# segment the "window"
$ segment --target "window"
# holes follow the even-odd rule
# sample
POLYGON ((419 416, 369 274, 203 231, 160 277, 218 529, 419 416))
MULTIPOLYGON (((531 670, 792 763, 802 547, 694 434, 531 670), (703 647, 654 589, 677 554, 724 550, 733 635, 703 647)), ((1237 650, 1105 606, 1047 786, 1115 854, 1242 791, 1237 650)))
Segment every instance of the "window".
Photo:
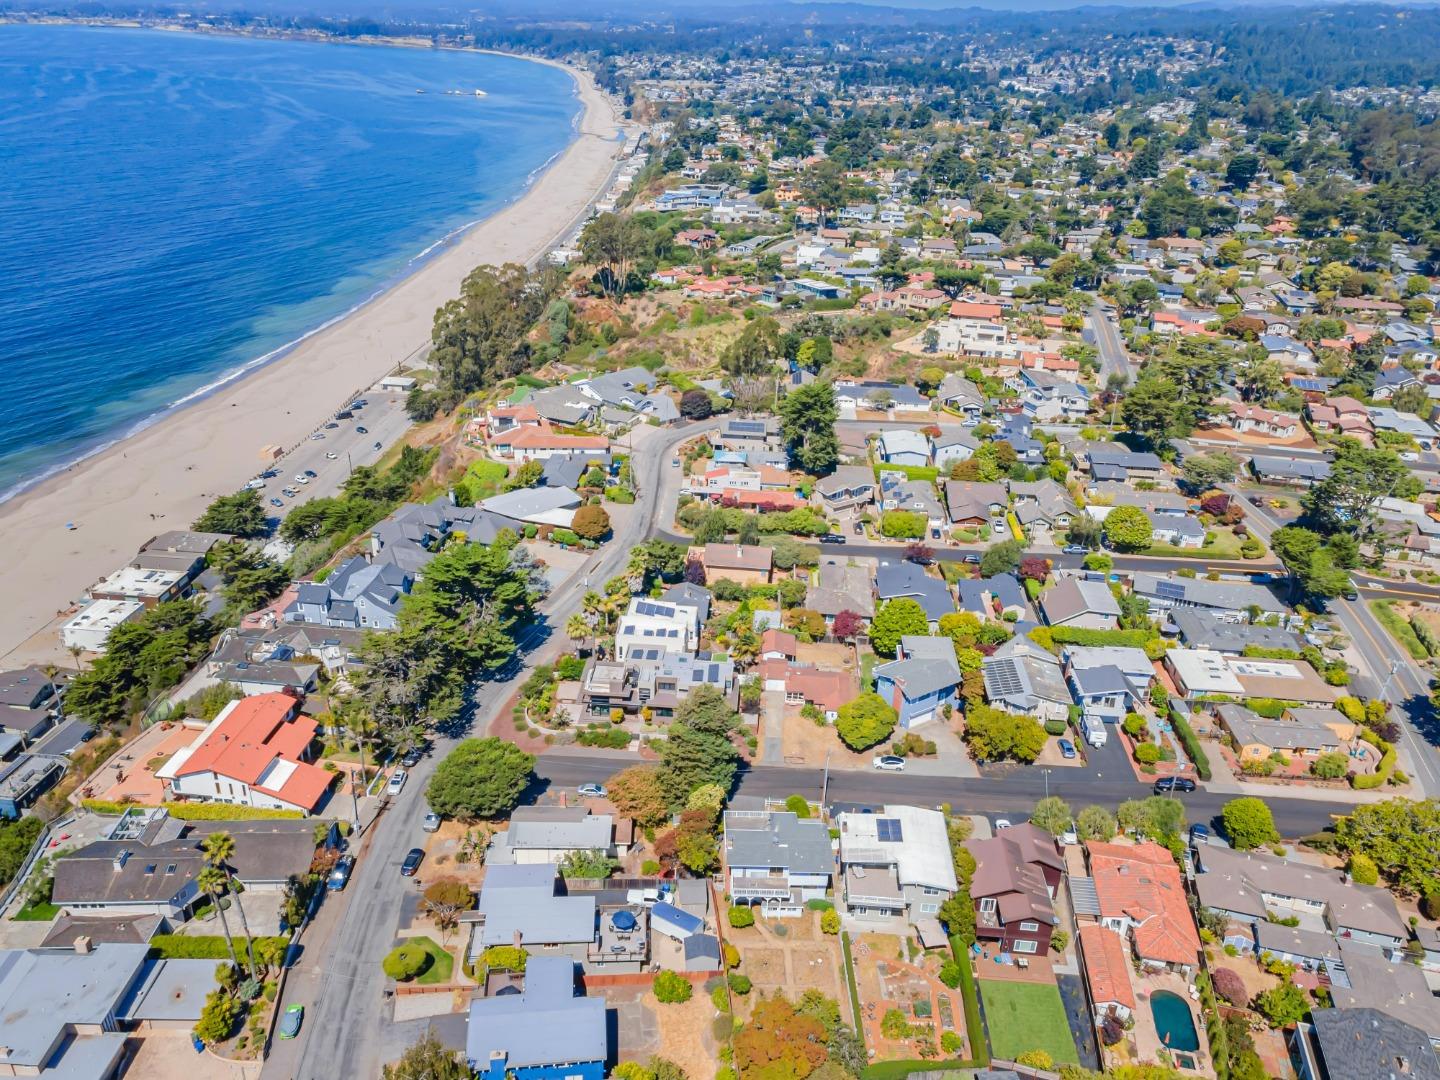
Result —
POLYGON ((991 914, 995 913, 997 903, 994 897, 985 897, 980 900, 979 909, 982 913, 991 914))
POLYGON ((933 914, 939 911, 939 905, 931 903, 920 904, 919 911, 923 914, 933 914))
POLYGON ((1039 923, 1034 921, 1023 921, 1018 925, 1021 932, 1035 932, 1039 930, 1039 923))
POLYGON ((1016 940, 1012 946, 1012 951, 1016 953, 1029 954, 1035 954, 1038 950, 1038 943, 1033 940, 1016 940))
POLYGON ((928 896, 939 895, 943 892, 940 889, 927 886, 923 888, 923 894, 928 896))

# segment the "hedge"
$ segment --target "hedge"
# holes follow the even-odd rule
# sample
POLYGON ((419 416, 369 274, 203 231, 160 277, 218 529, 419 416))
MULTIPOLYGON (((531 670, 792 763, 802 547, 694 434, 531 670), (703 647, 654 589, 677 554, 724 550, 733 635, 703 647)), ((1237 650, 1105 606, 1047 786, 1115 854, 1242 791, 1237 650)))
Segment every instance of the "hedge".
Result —
MULTIPOLYGON (((301 811, 294 810, 213 803, 163 802, 158 807, 165 809, 174 818, 181 820, 211 821, 285 819, 300 819, 305 816, 301 811)), ((84 799, 81 804, 83 808, 102 815, 122 815, 129 809, 153 809, 155 804, 84 799)))
POLYGON ((1353 788, 1359 790, 1367 790, 1381 787, 1388 782, 1395 769, 1397 757, 1395 747, 1381 739, 1373 731, 1363 730, 1359 733, 1359 738, 1382 751, 1381 761, 1375 773, 1363 775, 1352 775, 1351 782, 1353 788))
POLYGON ((981 1016, 978 990, 968 954, 963 942, 953 935, 950 939, 951 950, 959 965, 961 977, 960 986, 967 1034, 971 1033, 970 1040, 974 1067, 981 1068, 988 1066, 990 1059, 989 1047, 981 1016))
POLYGON ((861 1004, 858 993, 858 989, 855 976, 849 931, 842 933, 841 940, 845 966, 845 973, 847 980, 854 1021, 856 1035, 863 1049, 865 1045, 865 1038, 861 1004))
POLYGON ((1052 640, 1058 644, 1068 644, 1086 647, 1117 646, 1139 648, 1143 649, 1159 636, 1153 631, 1140 629, 1132 630, 1101 630, 1063 626, 1050 626, 1052 640))
POLYGON ((1404 647, 1414 660, 1426 660, 1429 654, 1409 622, 1401 618, 1394 610, 1394 601, 1376 600, 1370 602, 1371 611, 1377 619, 1400 645, 1404 647))
POLYGON ((880 479, 880 473, 885 471, 900 472, 906 476, 907 480, 934 481, 938 479, 940 471, 937 467, 929 466, 915 466, 887 463, 876 463, 875 468, 875 478, 878 483, 880 479))
MULTIPOLYGON (((167 934, 156 934, 150 940, 149 945, 154 959, 201 959, 228 960, 230 955, 225 938, 219 935, 212 936, 167 934)), ((258 958, 266 951, 282 956, 289 943, 288 938, 277 936, 255 936, 252 940, 258 958)), ((244 936, 236 935, 234 940, 237 955, 244 956, 245 950, 244 936)))
POLYGON ((1207 754, 1185 716, 1173 707, 1168 713, 1172 727, 1187 755, 1193 763, 1201 780, 1208 781, 1212 778, 1212 770, 1207 754))

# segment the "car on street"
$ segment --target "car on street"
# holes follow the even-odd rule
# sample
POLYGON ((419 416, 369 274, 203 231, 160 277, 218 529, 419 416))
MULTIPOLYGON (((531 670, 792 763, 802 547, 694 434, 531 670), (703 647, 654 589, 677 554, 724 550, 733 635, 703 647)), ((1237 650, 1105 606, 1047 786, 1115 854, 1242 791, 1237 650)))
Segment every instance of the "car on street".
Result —
POLYGON ((284 503, 282 499, 273 496, 269 501, 271 506, 278 507, 283 507, 284 503))
POLYGON ((356 858, 352 855, 347 854, 340 857, 332 868, 327 880, 327 888, 331 891, 341 891, 346 887, 353 871, 356 858))
POLYGON ((363 435, 368 433, 368 429, 363 426, 357 426, 355 429, 356 432, 363 435))
POLYGON ((609 795, 607 790, 603 785, 592 783, 578 785, 577 792, 581 797, 592 798, 605 798, 609 795))
POLYGON ((1359 596, 1358 587, 1354 581, 1350 581, 1344 596, 1347 601, 1354 602, 1359 601, 1359 596))
POLYGON ((318 474, 314 470, 306 469, 303 473, 307 478, 313 479, 317 478, 318 474))
POLYGON ((287 1040, 296 1038, 300 1032, 304 1017, 304 1005, 295 1004, 288 1007, 285 1011, 278 1026, 278 1038, 287 1040))
POLYGON ((408 778, 408 776, 404 769, 397 769, 391 776, 387 784, 386 793, 388 796, 393 797, 400 795, 404 788, 408 778))
POLYGON ((358 399, 351 403, 349 407, 352 410, 357 410, 362 408, 368 403, 363 399, 358 399))
POLYGON ((884 771, 904 771, 906 764, 904 758, 893 755, 881 755, 873 757, 872 768, 884 771))
POLYGON ((322 431, 317 431, 310 436, 311 441, 319 441, 325 439, 327 435, 322 431))
POLYGON ((1010 828, 1012 826, 1012 822, 1006 818, 997 818, 994 823, 994 829, 997 831, 1010 828))
POLYGON ((969 553, 964 556, 963 561, 968 564, 979 564, 981 561, 981 556, 976 553, 969 553))
POLYGON ((1070 555, 1083 555, 1088 554, 1089 549, 1081 545, 1072 544, 1063 548, 1063 553, 1070 555))
POLYGON ((262 490, 265 486, 265 480, 257 476, 246 483, 245 487, 250 490, 262 490))
POLYGON ((426 814, 422 824, 422 830, 427 833, 432 833, 436 832, 440 829, 442 822, 441 816, 432 811, 426 814))
POLYGON ((293 499, 299 495, 299 490, 290 485, 286 485, 282 490, 282 494, 293 499))
POLYGON ((853 532, 857 535, 864 535, 864 525, 860 521, 853 524, 853 532))
POLYGON ((679 458, 673 458, 670 463, 672 468, 676 468, 680 467, 681 462, 679 458))
POLYGON ((260 474, 260 478, 265 479, 273 479, 279 475, 279 471, 276 469, 267 469, 260 474))
POLYGON ((1155 781, 1152 789, 1157 793, 1187 793, 1196 791, 1196 785, 1193 780, 1183 777, 1163 777, 1155 781))
POLYGON ((327 451, 325 455, 327 460, 337 460, 339 455, 334 452, 327 451))
POLYGON ((1068 739, 1060 738, 1057 744, 1061 754, 1064 759, 1074 759, 1077 755, 1076 749, 1073 743, 1068 739))
POLYGON ((332 421, 327 423, 324 427, 328 430, 338 429, 340 425, 336 422, 332 421))
POLYGON ((310 478, 303 474, 297 474, 294 478, 295 482, 302 485, 308 485, 310 478))
POLYGON ((423 745, 413 747, 406 751, 401 760, 402 765, 406 768, 412 768, 419 764, 423 758, 427 748, 423 745))
POLYGON ((1248 496, 1248 500, 1254 507, 1263 507, 1265 500, 1260 496, 1256 495, 1248 496))
POLYGON ((402 877, 414 877, 426 855, 422 848, 413 848, 408 852, 401 865, 400 872, 402 877))
POLYGON ((823 544, 840 544, 842 545, 846 543, 846 538, 843 534, 833 533, 828 533, 819 536, 819 542, 823 544))

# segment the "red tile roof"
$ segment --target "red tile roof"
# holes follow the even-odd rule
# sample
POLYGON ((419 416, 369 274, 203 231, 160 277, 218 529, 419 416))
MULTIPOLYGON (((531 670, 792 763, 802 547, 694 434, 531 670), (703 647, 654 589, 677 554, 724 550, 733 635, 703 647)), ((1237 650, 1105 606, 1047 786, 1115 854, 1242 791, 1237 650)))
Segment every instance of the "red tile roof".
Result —
POLYGON ((318 724, 310 717, 296 714, 300 702, 287 694, 272 693, 244 698, 235 702, 177 770, 177 777, 209 772, 237 781, 311 811, 334 779, 331 773, 299 759, 316 735, 318 724), (260 780, 279 758, 294 765, 278 789, 261 785, 260 780))
POLYGON ((1101 925, 1092 924, 1079 927, 1078 938, 1084 954, 1086 970, 1092 999, 1098 1008, 1113 1002, 1134 1010, 1135 1001, 1129 977, 1129 964, 1124 944, 1119 934, 1101 925))
POLYGON ((999 304, 977 303, 957 300, 950 305, 950 316, 958 318, 969 318, 993 321, 998 320, 1002 317, 1003 310, 999 304))
POLYGON ((1200 948, 1200 942, 1186 898, 1180 873, 1170 852, 1159 845, 1149 841, 1135 845, 1089 842, 1087 849, 1102 916, 1106 918, 1128 918, 1134 925, 1135 952, 1142 958, 1167 963, 1194 964, 1200 948))

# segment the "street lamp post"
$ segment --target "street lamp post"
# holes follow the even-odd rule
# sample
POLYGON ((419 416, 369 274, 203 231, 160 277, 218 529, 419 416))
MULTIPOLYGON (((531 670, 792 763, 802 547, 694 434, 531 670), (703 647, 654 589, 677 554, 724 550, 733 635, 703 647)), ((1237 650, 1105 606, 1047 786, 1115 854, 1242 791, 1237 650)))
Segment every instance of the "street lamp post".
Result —
POLYGON ((1045 789, 1045 797, 1049 799, 1049 777, 1052 770, 1049 768, 1042 768, 1041 771, 1044 777, 1045 789))

